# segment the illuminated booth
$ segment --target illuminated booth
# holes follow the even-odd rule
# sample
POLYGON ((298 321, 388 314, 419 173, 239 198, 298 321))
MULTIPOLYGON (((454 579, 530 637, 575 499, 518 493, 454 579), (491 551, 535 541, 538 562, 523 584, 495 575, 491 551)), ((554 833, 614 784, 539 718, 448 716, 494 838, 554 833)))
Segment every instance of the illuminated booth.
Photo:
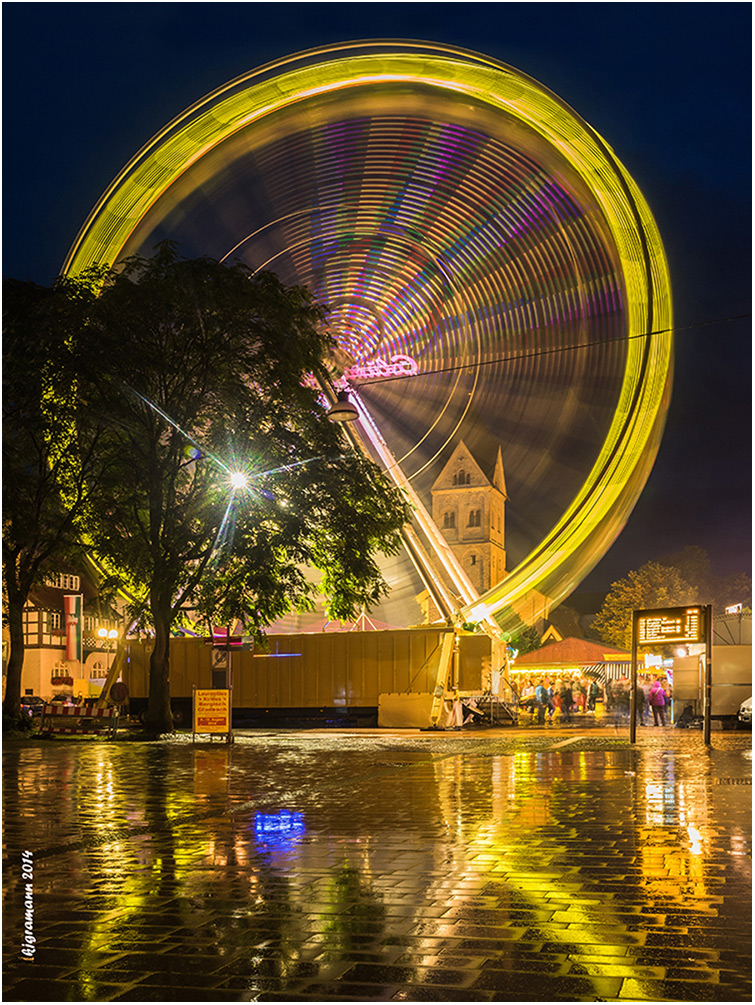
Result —
POLYGON ((604 644, 576 638, 566 638, 517 657, 509 667, 514 686, 531 677, 566 678, 590 677, 604 684, 610 680, 618 680, 629 675, 631 668, 631 653, 604 644))

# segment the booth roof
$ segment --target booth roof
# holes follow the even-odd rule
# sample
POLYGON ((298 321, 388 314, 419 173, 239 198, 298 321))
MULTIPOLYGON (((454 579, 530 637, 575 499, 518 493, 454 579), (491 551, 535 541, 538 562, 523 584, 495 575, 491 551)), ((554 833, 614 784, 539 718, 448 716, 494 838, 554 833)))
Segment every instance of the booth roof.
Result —
POLYGON ((524 669, 528 667, 536 667, 574 665, 586 666, 602 662, 612 662, 623 657, 631 659, 630 653, 603 643, 598 643, 573 637, 569 637, 561 641, 550 643, 540 648, 517 657, 513 664, 513 669, 524 669))

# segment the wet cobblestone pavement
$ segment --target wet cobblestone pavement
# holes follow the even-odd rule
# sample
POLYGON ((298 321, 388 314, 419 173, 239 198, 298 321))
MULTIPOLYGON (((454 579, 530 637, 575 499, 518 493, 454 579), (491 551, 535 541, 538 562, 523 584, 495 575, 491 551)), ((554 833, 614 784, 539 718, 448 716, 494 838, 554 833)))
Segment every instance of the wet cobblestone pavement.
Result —
POLYGON ((4 745, 4 1000, 9 1001, 751 1001, 751 737, 744 733, 716 733, 708 751, 699 732, 642 730, 634 749, 619 735, 557 731, 492 730, 479 734, 372 731, 242 732, 234 745, 193 745, 185 738, 155 743, 80 739, 7 741, 4 745))

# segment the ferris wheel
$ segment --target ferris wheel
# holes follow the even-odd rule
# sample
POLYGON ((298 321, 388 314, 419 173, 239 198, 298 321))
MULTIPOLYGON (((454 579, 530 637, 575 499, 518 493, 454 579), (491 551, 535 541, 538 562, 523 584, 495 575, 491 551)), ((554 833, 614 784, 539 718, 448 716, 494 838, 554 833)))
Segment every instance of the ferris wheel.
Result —
POLYGON ((461 618, 491 619, 535 591, 552 604, 568 594, 612 544, 642 490, 657 452, 671 388, 671 301, 665 255, 653 218, 636 185, 603 139, 560 99, 522 72, 475 53, 429 43, 376 41, 337 45, 291 56, 244 75, 213 92, 170 123, 133 158, 98 201, 69 253, 64 270, 72 275, 96 263, 113 263, 171 238, 184 254, 243 260, 253 269, 273 269, 283 282, 307 285, 329 311, 328 322, 339 346, 343 382, 359 408, 354 436, 411 498, 417 519, 406 542, 424 582, 461 618), (430 487, 444 459, 461 438, 480 455, 502 447, 509 496, 507 550, 516 557, 512 571, 480 597, 427 512, 430 487))

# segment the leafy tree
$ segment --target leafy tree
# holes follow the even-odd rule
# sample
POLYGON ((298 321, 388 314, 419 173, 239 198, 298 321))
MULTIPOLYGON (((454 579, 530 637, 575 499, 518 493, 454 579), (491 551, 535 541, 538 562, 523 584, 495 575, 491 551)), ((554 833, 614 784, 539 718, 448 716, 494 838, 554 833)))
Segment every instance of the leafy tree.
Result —
POLYGON ((654 562, 648 562, 639 569, 629 573, 627 577, 613 584, 591 626, 591 632, 604 641, 626 650, 631 648, 632 613, 634 609, 658 608, 680 606, 695 602, 695 589, 684 580, 677 569, 654 562))
POLYGON ((85 436, 75 437, 73 422, 76 405, 71 366, 71 336, 82 306, 94 298, 91 283, 83 280, 72 287, 64 279, 47 288, 10 279, 3 283, 3 452, 3 584, 10 646, 3 711, 9 723, 20 715, 21 675, 24 657, 23 608, 32 589, 43 581, 47 573, 82 555, 75 522, 87 505, 89 492, 96 486, 96 447, 100 430, 95 422, 85 436))
POLYGON ((715 613, 723 613, 724 607, 741 602, 746 607, 751 606, 752 579, 744 572, 723 576, 713 574, 707 553, 702 548, 695 546, 687 546, 683 550, 660 559, 660 564, 667 567, 675 568, 686 582, 693 588, 695 603, 711 604, 715 613))
POLYGON ((667 555, 658 560, 660 565, 670 568, 674 568, 682 578, 700 597, 699 603, 711 603, 711 583, 712 577, 710 561, 706 551, 698 546, 687 546, 679 552, 667 555))
POLYGON ((505 619, 501 618, 502 627, 505 625, 504 636, 509 645, 521 655, 535 650, 541 647, 542 643, 541 633, 532 625, 527 625, 513 612, 507 610, 505 619))
POLYGON ((745 610, 752 610, 752 578, 744 572, 722 577, 717 580, 714 601, 714 612, 721 612, 728 606, 742 603, 745 610))
POLYGON ((109 425, 97 448, 104 473, 81 524, 101 564, 125 584, 136 604, 144 604, 156 638, 151 660, 147 726, 153 733, 171 729, 169 669, 170 631, 190 610, 217 624, 238 618, 254 633, 291 607, 311 607, 314 588, 302 567, 320 569, 332 615, 345 620, 380 598, 386 589, 374 558, 375 551, 395 552, 408 511, 403 498, 372 463, 346 449, 341 430, 330 422, 316 392, 306 384, 307 374, 325 375, 324 362, 333 345, 305 288, 286 288, 270 273, 251 274, 241 263, 228 267, 207 259, 180 260, 171 244, 162 244, 152 259, 133 257, 106 275, 97 300, 85 306, 77 342, 80 393, 79 428, 86 436, 108 416, 109 425), (245 484, 231 485, 234 472, 245 475, 245 484))

